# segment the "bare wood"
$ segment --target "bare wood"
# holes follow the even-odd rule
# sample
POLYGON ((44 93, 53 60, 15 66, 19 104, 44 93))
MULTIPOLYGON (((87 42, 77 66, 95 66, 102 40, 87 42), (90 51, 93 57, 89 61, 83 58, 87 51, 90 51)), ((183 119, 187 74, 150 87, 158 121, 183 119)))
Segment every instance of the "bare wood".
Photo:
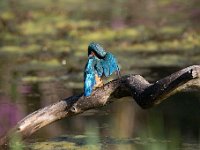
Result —
POLYGON ((17 124, 9 133, 0 139, 0 145, 5 145, 8 141, 11 136, 16 133, 20 134, 22 138, 26 138, 41 128, 47 125, 65 117, 73 116, 81 113, 87 110, 96 108, 101 107, 123 97, 132 97, 136 101, 138 105, 145 109, 150 108, 160 103, 171 95, 188 88, 200 88, 200 65, 193 65, 172 74, 154 83, 150 83, 143 78, 142 76, 138 75, 128 75, 124 76, 119 79, 114 80, 106 84, 102 87, 95 90, 90 97, 84 97, 83 94, 78 95, 67 98, 56 103, 38 110, 29 115, 19 122, 17 124))

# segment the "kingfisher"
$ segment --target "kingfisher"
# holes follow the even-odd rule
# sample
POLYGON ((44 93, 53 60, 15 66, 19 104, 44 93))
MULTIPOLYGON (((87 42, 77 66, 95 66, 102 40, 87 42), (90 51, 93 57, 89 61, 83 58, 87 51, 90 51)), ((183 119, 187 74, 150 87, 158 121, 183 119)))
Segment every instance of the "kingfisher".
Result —
POLYGON ((102 78, 103 76, 108 77, 114 73, 115 71, 117 74, 119 79, 120 77, 120 70, 118 65, 117 60, 113 54, 109 52, 106 52, 104 48, 100 46, 100 44, 93 42, 91 42, 88 47, 88 59, 87 63, 85 67, 84 74, 84 96, 90 96, 92 93, 93 89, 103 86, 102 78))

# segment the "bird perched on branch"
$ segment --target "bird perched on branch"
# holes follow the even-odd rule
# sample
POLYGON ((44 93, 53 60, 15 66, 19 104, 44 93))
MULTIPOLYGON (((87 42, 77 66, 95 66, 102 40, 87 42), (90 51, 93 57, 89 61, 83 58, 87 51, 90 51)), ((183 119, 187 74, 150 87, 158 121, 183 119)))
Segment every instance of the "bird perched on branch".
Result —
POLYGON ((119 78, 120 76, 120 70, 118 65, 117 60, 112 53, 108 52, 107 52, 97 43, 93 42, 89 44, 88 49, 88 59, 87 63, 85 67, 84 74, 84 96, 90 96, 92 92, 92 90, 96 88, 97 87, 101 87, 103 84, 102 79, 101 79, 103 76, 108 77, 114 73, 115 71, 117 74, 119 78))

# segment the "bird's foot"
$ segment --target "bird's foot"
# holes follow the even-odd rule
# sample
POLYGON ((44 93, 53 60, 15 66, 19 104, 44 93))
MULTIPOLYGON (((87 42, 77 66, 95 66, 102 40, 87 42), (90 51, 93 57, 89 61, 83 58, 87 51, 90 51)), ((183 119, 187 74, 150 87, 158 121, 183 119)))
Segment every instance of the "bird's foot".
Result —
POLYGON ((102 80, 99 76, 98 78, 98 75, 95 75, 96 85, 95 83, 94 89, 101 87, 104 85, 102 80))
POLYGON ((121 77, 121 72, 118 70, 116 73, 118 77, 119 80, 121 77))

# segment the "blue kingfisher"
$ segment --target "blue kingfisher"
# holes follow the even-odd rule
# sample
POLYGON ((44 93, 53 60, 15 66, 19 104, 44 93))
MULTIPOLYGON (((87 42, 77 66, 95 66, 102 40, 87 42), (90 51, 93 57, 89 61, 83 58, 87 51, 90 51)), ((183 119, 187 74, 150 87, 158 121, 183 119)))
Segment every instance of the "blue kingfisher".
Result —
POLYGON ((95 88, 103 86, 102 78, 103 76, 108 77, 113 73, 116 72, 119 78, 120 76, 120 70, 118 65, 117 60, 112 53, 108 52, 105 51, 98 43, 92 42, 91 42, 88 47, 88 59, 87 63, 85 67, 84 74, 84 96, 90 96, 92 92, 95 88))

